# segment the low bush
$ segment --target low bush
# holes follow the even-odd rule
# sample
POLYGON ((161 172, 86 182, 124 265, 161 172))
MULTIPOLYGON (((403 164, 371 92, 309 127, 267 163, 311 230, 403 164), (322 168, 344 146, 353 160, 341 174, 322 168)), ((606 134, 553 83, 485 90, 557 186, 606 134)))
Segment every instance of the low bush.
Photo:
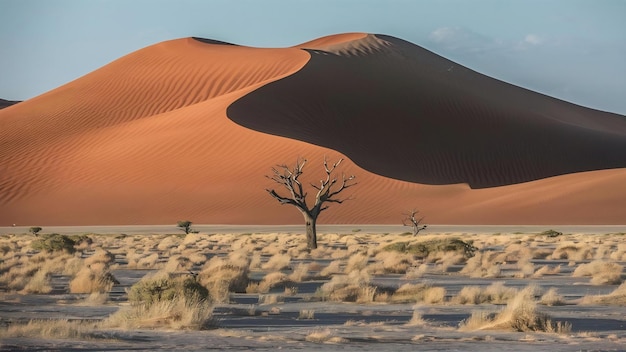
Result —
POLYGON ((429 256, 429 254, 439 252, 455 252, 462 253, 467 258, 473 257, 477 249, 471 241, 466 242, 457 238, 445 238, 441 239, 435 239, 417 242, 397 242, 387 245, 383 249, 387 251, 394 251, 413 254, 419 257, 425 258, 429 256))
POLYGON ((158 273, 154 275, 146 276, 130 288, 128 295, 128 300, 133 304, 153 304, 157 302, 173 300, 179 296, 189 299, 202 300, 210 300, 209 291, 192 277, 187 275, 183 276, 173 276, 167 273, 158 273))
POLYGON ((35 240, 31 243, 31 247, 36 250, 43 251, 51 252, 56 251, 65 251, 71 254, 75 252, 75 247, 76 242, 67 236, 55 233, 46 236, 40 239, 35 240))

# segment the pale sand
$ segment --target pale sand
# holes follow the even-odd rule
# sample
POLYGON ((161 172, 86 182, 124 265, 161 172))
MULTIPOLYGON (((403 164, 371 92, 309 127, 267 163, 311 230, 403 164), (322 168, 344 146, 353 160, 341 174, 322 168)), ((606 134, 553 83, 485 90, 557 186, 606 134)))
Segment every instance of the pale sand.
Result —
MULTIPOLYGON (((127 304, 125 290, 153 269, 142 270, 126 268, 131 248, 153 249, 149 253, 159 253, 161 265, 184 244, 187 257, 192 258, 191 252, 223 256, 240 246, 246 250, 266 253, 260 258, 264 263, 270 259, 271 246, 293 254, 290 268, 283 271, 288 274, 300 263, 318 262, 321 268, 337 258, 345 263, 354 255, 365 250, 376 252, 377 246, 399 241, 420 241, 445 237, 458 237, 473 241, 479 248, 499 255, 499 277, 472 277, 459 272, 466 264, 452 265, 443 270, 440 263, 432 262, 420 278, 405 278, 403 274, 372 274, 370 283, 385 287, 398 287, 406 283, 424 283, 446 289, 446 302, 442 303, 359 303, 310 300, 328 279, 308 279, 296 284, 298 291, 295 295, 286 295, 281 286, 268 294, 277 296, 279 302, 266 304, 259 302, 263 295, 242 293, 232 294, 229 303, 216 305, 214 313, 218 329, 205 331, 186 331, 138 329, 95 329, 95 338, 78 338, 62 339, 30 335, 19 337, 4 336, 0 341, 0 351, 25 350, 66 350, 89 351, 112 350, 241 350, 248 349, 396 351, 400 350, 553 351, 592 350, 622 350, 626 342, 625 323, 626 311, 624 305, 581 304, 580 297, 613 292, 617 285, 590 285, 588 277, 577 277, 572 275, 576 268, 592 259, 577 260, 570 266, 567 260, 550 258, 531 260, 536 272, 544 264, 552 268, 562 265, 556 272, 536 277, 523 277, 516 261, 522 261, 526 251, 557 253, 558 248, 577 246, 589 251, 584 255, 624 265, 626 257, 623 247, 620 259, 611 259, 617 251, 603 252, 602 248, 623 244, 623 235, 565 235, 553 238, 531 234, 473 234, 469 233, 433 234, 418 237, 359 233, 320 235, 320 247, 325 254, 314 259, 296 256, 296 248, 303 243, 303 234, 232 235, 228 234, 176 236, 154 235, 139 235, 123 238, 91 234, 94 243, 84 249, 84 257, 89 257, 95 249, 106 248, 115 254, 117 265, 112 272, 121 283, 114 286, 107 304, 82 303, 84 295, 67 293, 68 277, 53 275, 53 293, 40 295, 0 293, 0 334, 4 333, 5 325, 37 319, 101 320, 127 304), (460 331, 457 325, 474 311, 497 312, 503 308, 500 304, 463 305, 451 301, 464 286, 486 287, 495 282, 502 282, 506 288, 520 289, 534 283, 544 292, 554 287, 567 304, 560 306, 537 306, 540 311, 548 314, 556 321, 565 321, 572 324, 571 332, 563 334, 493 330, 460 331), (417 325, 408 324, 415 308, 420 312, 425 322, 417 325), (313 319, 298 319, 301 311, 313 311, 313 319), (314 336, 321 336, 322 343, 306 341, 314 336)), ((26 246, 33 236, 1 237, 2 245, 15 240, 25 241, 18 246, 26 246)), ((260 278, 267 272, 257 268, 250 276, 260 278)), ((369 262, 371 269, 385 261, 380 259, 369 262)), ((10 250, 1 257, 7 261, 13 254, 10 250)), ((423 261, 417 259, 414 266, 423 261)))

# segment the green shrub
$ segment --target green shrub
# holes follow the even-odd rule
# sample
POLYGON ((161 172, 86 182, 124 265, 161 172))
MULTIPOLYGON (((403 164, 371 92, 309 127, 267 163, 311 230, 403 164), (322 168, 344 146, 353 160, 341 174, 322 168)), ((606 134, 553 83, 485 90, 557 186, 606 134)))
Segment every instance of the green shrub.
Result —
POLYGON ((128 296, 129 301, 136 304, 138 303, 151 304, 164 301, 171 301, 178 298, 183 298, 191 300, 210 300, 209 294, 208 290, 199 283, 193 277, 187 276, 181 276, 173 277, 168 274, 159 274, 151 276, 145 277, 131 287, 128 296))
POLYGON ((52 252, 55 251, 65 251, 71 254, 75 252, 75 247, 76 242, 67 236, 54 233, 37 240, 35 240, 31 243, 31 247, 36 250, 52 252))
POLYGON ((550 229, 551 230, 547 230, 541 233, 540 235, 543 235, 551 238, 556 237, 563 235, 563 233, 550 229))
POLYGON ((36 235, 42 230, 42 228, 37 226, 33 226, 35 227, 30 227, 29 232, 36 235))
POLYGON ((177 223, 177 227, 184 231, 186 235, 194 231, 191 228, 192 222, 188 220, 184 220, 186 221, 178 221, 177 223))
POLYGON ((85 234, 81 235, 72 235, 68 237, 75 242, 75 245, 79 245, 83 243, 88 244, 88 245, 93 243, 93 242, 92 238, 85 234))
POLYGON ((383 250, 390 251, 394 251, 413 254, 419 257, 427 257, 430 253, 441 252, 455 252, 462 253, 467 258, 473 257, 477 248, 474 246, 472 241, 466 242, 457 238, 445 238, 443 239, 436 239, 414 243, 406 242, 398 242, 387 245, 383 250))

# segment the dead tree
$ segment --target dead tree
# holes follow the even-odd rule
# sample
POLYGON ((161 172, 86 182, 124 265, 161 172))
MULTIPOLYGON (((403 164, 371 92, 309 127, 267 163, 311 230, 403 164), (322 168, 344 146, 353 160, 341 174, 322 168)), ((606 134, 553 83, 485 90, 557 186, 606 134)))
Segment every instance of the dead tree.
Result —
POLYGON ((427 229, 427 225, 423 225, 422 222, 424 218, 425 217, 419 217, 419 219, 417 214, 420 212, 414 209, 402 215, 405 215, 405 217, 402 221, 403 225, 412 227, 413 233, 414 236, 418 234, 421 230, 427 229))
POLYGON ((343 172, 340 178, 333 174, 343 159, 340 159, 330 167, 325 157, 324 159, 324 166, 326 177, 320 181, 320 185, 310 184, 317 191, 313 205, 309 208, 307 201, 307 193, 299 179, 303 172, 303 169, 306 163, 306 159, 298 159, 295 166, 291 168, 286 165, 279 165, 272 169, 273 174, 267 177, 285 188, 288 192, 288 196, 281 196, 273 189, 265 189, 268 193, 282 204, 287 204, 295 206, 303 215, 305 220, 307 244, 309 249, 317 248, 316 222, 320 213, 328 208, 328 204, 324 205, 326 203, 342 203, 347 199, 342 199, 338 198, 339 194, 346 189, 352 186, 356 185, 355 176, 346 176, 343 172))

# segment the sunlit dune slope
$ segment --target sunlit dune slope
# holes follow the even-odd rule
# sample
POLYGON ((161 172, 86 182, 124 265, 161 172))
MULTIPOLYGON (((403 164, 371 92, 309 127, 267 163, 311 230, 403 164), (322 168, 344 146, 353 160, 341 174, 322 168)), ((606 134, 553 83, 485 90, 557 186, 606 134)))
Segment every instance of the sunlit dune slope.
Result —
MULTIPOLYGON (((372 70, 378 70, 377 59, 359 59, 386 50, 379 38, 355 33, 322 38, 292 48, 266 49, 237 46, 215 41, 189 38, 160 43, 129 54, 89 74, 45 94, 0 111, 0 225, 166 224, 187 218, 197 223, 274 224, 302 222, 296 209, 280 205, 263 190, 274 185, 264 177, 277 162, 293 164, 298 156, 308 158, 305 181, 316 182, 322 175, 322 158, 346 158, 341 171, 356 175, 359 184, 345 193, 352 198, 341 205, 334 204, 319 218, 322 223, 399 223, 403 211, 419 207, 429 223, 571 223, 606 224, 625 223, 626 171, 622 169, 577 173, 509 186, 473 190, 465 184, 430 186, 388 178, 404 168, 384 170, 377 154, 382 150, 392 151, 396 142, 407 135, 395 120, 362 120, 382 135, 372 140, 363 140, 361 134, 373 135, 362 126, 347 130, 340 126, 344 120, 327 121, 329 114, 337 115, 337 106, 356 102, 349 94, 332 96, 333 101, 318 102, 317 83, 311 81, 311 101, 294 105, 294 97, 301 97, 305 90, 296 85, 257 108, 249 105, 233 114, 231 109, 252 95, 258 105, 258 90, 302 79, 311 67, 321 76, 328 74, 328 83, 345 86, 330 76, 339 74, 331 59, 327 73, 315 57, 327 51, 362 63, 372 61, 372 70), (265 118, 270 128, 285 127, 267 114, 273 111, 285 115, 294 131, 260 131, 239 125, 265 118), (286 103, 287 113, 274 106, 286 103), (339 147, 325 143, 338 138, 339 147), (367 153, 372 153, 372 164, 366 163, 367 153), (316 137, 321 128, 328 134, 316 137)), ((588 130, 624 132, 613 126, 597 126, 583 118, 579 124, 588 130)), ((439 138, 453 141, 462 131, 452 130, 439 138)), ((354 89, 364 89, 363 81, 351 82, 354 89)), ((416 163, 418 159, 408 157, 401 162, 408 164, 416 163)), ((392 105, 389 112, 398 112, 392 105)))
POLYGON ((340 151, 364 168, 381 175, 418 183, 441 184, 467 183, 473 188, 501 186, 576 172, 626 167, 626 117, 585 108, 499 81, 475 72, 415 45, 393 37, 370 35, 338 46, 320 41, 321 46, 302 44, 311 55, 311 60, 295 74, 265 86, 241 98, 229 107, 228 116, 239 124, 256 130, 305 141, 340 151))

